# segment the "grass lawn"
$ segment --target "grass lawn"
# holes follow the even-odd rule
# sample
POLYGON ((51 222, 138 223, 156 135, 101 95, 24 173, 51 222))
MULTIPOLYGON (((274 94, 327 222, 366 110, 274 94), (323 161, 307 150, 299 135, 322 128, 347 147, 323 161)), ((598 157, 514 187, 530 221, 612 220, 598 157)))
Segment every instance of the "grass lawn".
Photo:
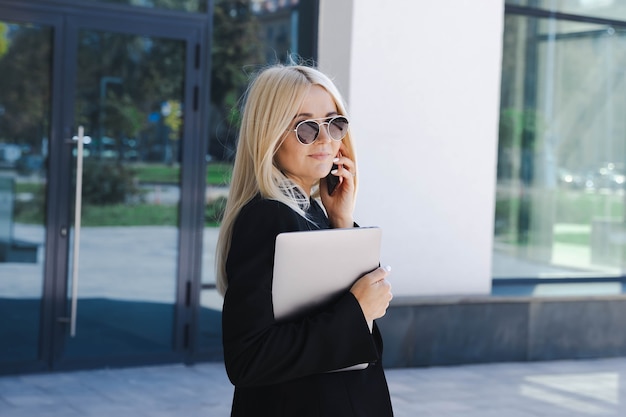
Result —
POLYGON ((82 226, 136 226, 159 225, 176 226, 178 222, 178 206, 144 204, 128 205, 120 204, 118 205, 96 206, 90 205, 84 206, 82 212, 82 226))
MULTIPOLYGON (((180 170, 180 166, 170 166, 163 164, 139 164, 129 166, 136 172, 136 176, 140 183, 151 183, 174 184, 179 182, 180 170)), ((220 185, 229 184, 232 172, 232 165, 227 163, 216 162, 212 162, 207 165, 206 181, 208 185, 220 185)))

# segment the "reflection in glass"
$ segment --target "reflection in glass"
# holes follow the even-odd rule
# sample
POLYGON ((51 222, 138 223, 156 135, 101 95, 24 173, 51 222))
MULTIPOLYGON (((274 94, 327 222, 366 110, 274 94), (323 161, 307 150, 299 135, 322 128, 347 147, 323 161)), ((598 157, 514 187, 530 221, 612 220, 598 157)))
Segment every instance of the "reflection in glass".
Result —
POLYGON ((594 277, 623 275, 626 270, 626 227, 625 220, 626 144, 626 78, 623 69, 626 64, 626 30, 601 25, 508 15, 505 20, 499 141, 493 272, 494 278, 594 277))
POLYGON ((45 209, 46 167, 50 121, 50 108, 51 50, 52 30, 48 27, 26 24, 17 24, 0 21, 0 133, 0 361, 34 360, 38 355, 40 307, 42 292, 45 236, 44 213, 45 209))
POLYGON ((89 0, 87 1, 115 4, 119 4, 139 7, 163 9, 186 11, 187 12, 192 12, 207 13, 207 8, 208 0, 89 0))
POLYGON ((203 250, 202 281, 205 288, 201 297, 199 340, 200 349, 215 358, 221 357, 221 328, 219 316, 222 306, 222 298, 211 286, 215 284, 214 254, 216 245, 219 223, 226 200, 235 150, 238 128, 240 100, 252 74, 268 63, 287 62, 292 54, 298 54, 297 39, 300 0, 280 1, 273 0, 245 1, 216 0, 214 11, 214 38, 212 50, 212 68, 210 130, 205 215, 205 225, 203 250))
POLYGON ((185 42, 181 41, 112 33, 83 29, 79 34, 75 108, 77 121, 92 139, 84 151, 83 202, 79 268, 77 336, 67 340, 67 355, 71 357, 96 357, 172 350, 178 250, 178 206, 180 198, 180 165, 184 93, 185 42))

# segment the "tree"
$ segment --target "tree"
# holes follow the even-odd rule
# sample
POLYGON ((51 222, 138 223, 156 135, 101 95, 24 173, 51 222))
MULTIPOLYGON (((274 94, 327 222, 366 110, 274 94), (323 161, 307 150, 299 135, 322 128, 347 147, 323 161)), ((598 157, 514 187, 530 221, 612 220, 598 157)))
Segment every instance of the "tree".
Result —
POLYGON ((16 26, 9 28, 5 23, 0 28, 0 90, 3 94, 0 98, 4 113, 0 120, 0 139, 7 139, 26 148, 39 148, 43 137, 48 136, 51 92, 50 88, 51 66, 51 49, 52 33, 50 28, 39 26, 16 26))
POLYGON ((259 25, 256 17, 251 11, 249 0, 217 0, 214 9, 211 80, 211 131, 209 153, 218 159, 231 159, 234 155, 235 141, 239 123, 239 112, 238 105, 249 80, 246 69, 253 71, 263 63, 262 44, 259 34, 259 25))
MULTIPOLYGON (((117 140, 119 157, 123 156, 122 142, 128 138, 140 142, 141 154, 147 159, 161 159, 170 145, 168 137, 162 137, 162 107, 164 103, 179 103, 183 100, 185 53, 184 41, 154 38, 97 31, 81 31, 78 57, 80 70, 77 81, 78 93, 76 108, 77 120, 95 133, 96 142, 110 136, 117 140)), ((169 114, 170 135, 179 137, 182 124, 182 110, 169 114)), ((95 143, 94 147, 97 154, 103 143, 95 143)))

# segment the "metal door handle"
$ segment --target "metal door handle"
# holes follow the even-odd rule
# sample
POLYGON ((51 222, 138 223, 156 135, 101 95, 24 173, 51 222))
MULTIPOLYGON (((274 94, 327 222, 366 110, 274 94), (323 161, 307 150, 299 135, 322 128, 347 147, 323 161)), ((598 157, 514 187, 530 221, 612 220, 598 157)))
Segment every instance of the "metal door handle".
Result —
POLYGON ((74 235, 73 254, 72 277, 71 313, 70 318, 70 336, 74 337, 76 333, 77 305, 78 289, 79 273, 78 275, 80 242, 80 237, 82 214, 82 196, 83 156, 84 144, 90 142, 91 138, 84 135, 84 130, 83 126, 78 126, 78 136, 73 137, 77 144, 76 182, 75 199, 75 214, 74 235))

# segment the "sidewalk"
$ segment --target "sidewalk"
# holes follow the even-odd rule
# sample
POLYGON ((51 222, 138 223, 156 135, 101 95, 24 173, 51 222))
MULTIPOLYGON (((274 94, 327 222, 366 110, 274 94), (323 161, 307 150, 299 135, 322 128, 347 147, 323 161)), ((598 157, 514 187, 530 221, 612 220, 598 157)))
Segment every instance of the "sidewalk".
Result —
MULTIPOLYGON (((514 363, 386 370, 396 417, 533 417, 626 416, 626 358, 592 360, 514 363)), ((193 366, 173 365, 107 370, 82 371, 63 373, 0 377, 0 416, 5 417, 215 417, 228 417, 232 395, 232 387, 226 377, 221 363, 206 363, 193 366)))

